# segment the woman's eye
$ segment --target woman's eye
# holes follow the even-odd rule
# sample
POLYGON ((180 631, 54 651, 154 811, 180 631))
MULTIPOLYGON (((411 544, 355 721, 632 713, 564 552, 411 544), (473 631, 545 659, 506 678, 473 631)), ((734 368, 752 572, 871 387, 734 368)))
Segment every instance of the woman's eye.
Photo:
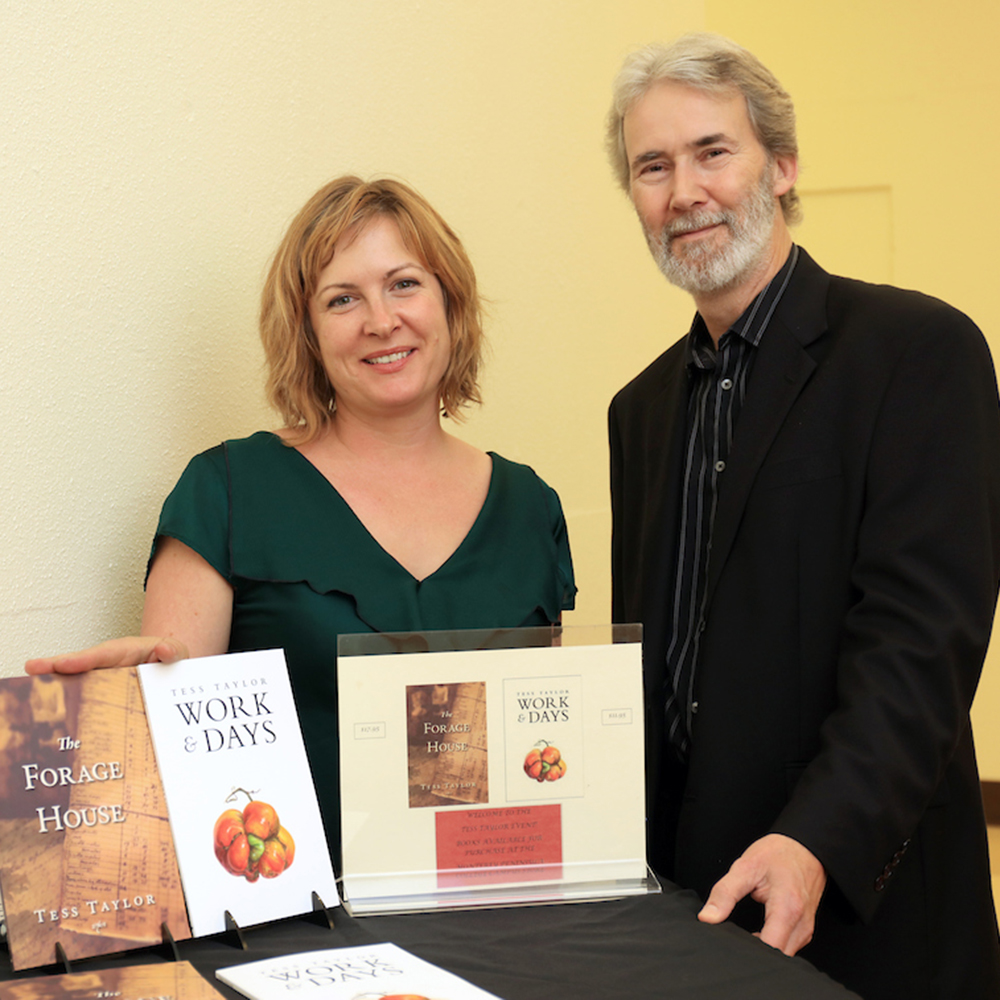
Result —
POLYGON ((333 309, 342 308, 350 304, 351 300, 351 296, 345 294, 335 297, 329 302, 328 307, 333 309))
POLYGON ((420 282, 414 278, 404 278, 397 281, 394 287, 399 290, 404 290, 416 287, 419 287, 420 282))

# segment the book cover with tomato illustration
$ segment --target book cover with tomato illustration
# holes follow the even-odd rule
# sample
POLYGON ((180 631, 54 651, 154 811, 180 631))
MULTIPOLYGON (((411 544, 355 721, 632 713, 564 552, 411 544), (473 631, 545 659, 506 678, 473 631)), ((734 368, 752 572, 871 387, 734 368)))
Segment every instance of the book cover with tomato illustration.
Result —
POLYGON ((145 965, 121 966, 109 969, 93 970, 59 975, 37 976, 0 983, 0 1000, 155 1000, 222 1000, 222 994, 186 960, 145 965))
POLYGON ((500 1000, 496 996, 460 977, 414 955, 395 945, 387 943, 308 952, 218 969, 216 975, 223 982, 252 1000, 275 1000, 292 995, 319 1000, 500 1000))
POLYGON ((226 910, 243 927, 310 911, 314 890, 329 907, 339 902, 334 875, 283 654, 279 649, 186 660, 171 665, 149 664, 138 668, 164 788, 192 929, 197 936, 224 931, 226 910))
POLYGON ((561 801, 582 795, 586 786, 586 744, 584 722, 583 678, 578 673, 538 677, 526 676, 504 679, 505 774, 507 796, 510 801, 523 802, 561 801))
POLYGON ((164 800, 135 669, 117 669, 77 675, 24 676, 0 680, 0 875, 13 969, 31 968, 55 962, 57 942, 70 960, 159 944, 164 922, 176 940, 191 937, 164 800))

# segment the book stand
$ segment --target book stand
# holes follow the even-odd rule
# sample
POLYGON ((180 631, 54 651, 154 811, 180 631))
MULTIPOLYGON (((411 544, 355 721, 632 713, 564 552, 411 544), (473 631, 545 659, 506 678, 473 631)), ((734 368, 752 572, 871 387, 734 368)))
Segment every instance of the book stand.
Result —
MULTIPOLYGON (((335 929, 334 921, 318 892, 314 890, 311 895, 312 901, 312 909, 301 915, 301 919, 307 920, 331 930, 335 929)), ((243 931, 228 909, 224 913, 226 929, 218 936, 218 940, 240 950, 247 950, 247 945, 243 931)), ((175 946, 174 950, 175 958, 177 954, 175 946)))
POLYGON ((303 918, 309 920, 322 927, 326 927, 331 930, 335 929, 334 921, 331 915, 319 893, 314 890, 312 893, 312 901, 313 907, 311 913, 303 918))
POLYGON ((241 950, 247 950, 247 946, 241 929, 228 909, 224 913, 225 925, 226 929, 220 937, 221 941, 241 950))
MULTIPOLYGON (((153 947, 153 951, 161 953, 168 962, 177 962, 181 961, 175 940, 167 923, 163 922, 160 927, 161 933, 161 944, 153 947)), ((72 965, 61 942, 57 940, 54 947, 56 964, 61 966, 65 974, 71 974, 73 970, 72 965)))

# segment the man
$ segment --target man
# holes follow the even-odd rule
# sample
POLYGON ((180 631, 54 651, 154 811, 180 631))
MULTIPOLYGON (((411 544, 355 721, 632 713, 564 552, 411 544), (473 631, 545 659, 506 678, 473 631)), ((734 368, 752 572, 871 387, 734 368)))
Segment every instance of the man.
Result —
POLYGON ((634 53, 618 75, 608 133, 612 161, 664 276, 692 294, 698 311, 690 332, 620 392, 611 405, 614 617, 644 623, 648 721, 651 859, 657 870, 708 899, 699 918, 713 924, 732 917, 789 955, 798 952, 868 999, 1000 996, 1000 951, 991 896, 984 822, 968 714, 988 641, 1000 574, 1000 416, 992 364, 981 334, 965 316, 927 296, 830 276, 792 242, 788 224, 797 220, 797 147, 792 103, 771 73, 746 51, 722 38, 701 35, 634 53))

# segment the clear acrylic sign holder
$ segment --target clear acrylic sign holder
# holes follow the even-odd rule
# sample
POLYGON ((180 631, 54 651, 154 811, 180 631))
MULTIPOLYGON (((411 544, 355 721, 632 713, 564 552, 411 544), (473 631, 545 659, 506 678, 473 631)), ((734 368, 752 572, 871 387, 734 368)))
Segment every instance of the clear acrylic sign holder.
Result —
POLYGON ((338 668, 344 901, 352 915, 604 899, 661 891, 645 857, 644 727, 640 625, 341 635, 338 644, 338 668))

